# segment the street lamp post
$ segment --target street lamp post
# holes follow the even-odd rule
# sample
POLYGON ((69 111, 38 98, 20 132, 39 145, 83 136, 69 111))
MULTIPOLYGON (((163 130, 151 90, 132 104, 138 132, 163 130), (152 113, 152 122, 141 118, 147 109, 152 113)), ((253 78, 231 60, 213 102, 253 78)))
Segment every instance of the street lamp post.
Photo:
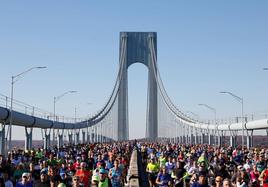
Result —
POLYGON ((243 98, 236 95, 230 92, 225 91, 221 91, 220 93, 227 94, 231 95, 233 97, 239 102, 241 103, 241 113, 242 117, 241 115, 242 121, 241 119, 242 125, 242 148, 244 145, 244 107, 243 98))
MULTIPOLYGON (((214 113, 214 117, 215 125, 217 125, 216 120, 216 109, 212 107, 207 105, 208 104, 198 104, 199 106, 203 106, 209 109, 214 113)), ((209 143, 210 141, 210 133, 209 135, 209 143)), ((216 145, 216 140, 215 143, 216 145)), ((216 130, 215 129, 215 131, 216 131, 216 130)))
MULTIPOLYGON (((60 99, 67 94, 71 93, 75 93, 78 91, 76 91, 70 90, 72 91, 67 91, 62 94, 58 96, 54 96, 53 101, 53 124, 54 124, 56 120, 57 122, 56 117, 56 102, 60 99)), ((55 137, 55 131, 53 128, 53 143, 54 145, 55 137)))
MULTIPOLYGON (((192 132, 194 136, 195 139, 194 140, 195 144, 199 143, 198 142, 198 131, 197 127, 193 128, 194 127, 190 127, 192 128, 192 132), (196 133, 193 132, 194 130, 195 132, 196 133)), ((185 113, 192 114, 190 115, 195 116, 193 117, 194 121, 198 122, 199 120, 199 115, 195 113, 190 111, 186 111, 185 113)))
MULTIPOLYGON (((88 138, 91 137, 91 127, 89 131, 89 123, 90 115, 88 112, 87 116, 87 120, 86 118, 87 122, 87 128, 86 126, 87 130, 87 141, 88 143, 92 141, 88 138)), ((90 102, 87 102, 86 105, 89 105, 87 106, 94 104, 90 102)))
MULTIPOLYGON (((79 143, 79 137, 80 129, 78 130, 78 134, 75 128, 74 130, 75 134, 75 138, 74 136, 75 140, 75 145, 78 145, 79 143)), ((77 119, 77 108, 75 105, 74 114, 74 122, 76 125, 77 119)))
POLYGON ((8 128, 7 137, 9 136, 8 150, 9 149, 11 149, 12 130, 13 116, 13 104, 14 88, 14 84, 21 78, 23 77, 21 76, 35 69, 39 69, 48 68, 45 66, 38 66, 36 67, 32 67, 14 76, 15 75, 12 75, 11 80, 11 93, 10 114, 9 126, 8 128))

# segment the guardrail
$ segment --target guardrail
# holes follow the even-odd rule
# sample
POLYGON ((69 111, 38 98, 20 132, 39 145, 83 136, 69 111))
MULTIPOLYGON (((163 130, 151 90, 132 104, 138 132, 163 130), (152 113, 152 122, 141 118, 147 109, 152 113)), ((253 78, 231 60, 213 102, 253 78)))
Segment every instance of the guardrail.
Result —
MULTIPOLYGON (((13 111, 20 112, 20 113, 36 117, 48 120, 53 120, 54 116, 54 114, 53 113, 28 104, 17 100, 15 99, 13 99, 13 111)), ((84 121, 88 118, 78 118, 68 117, 61 115, 56 114, 56 121, 61 122, 68 123, 72 123, 84 121)), ((10 97, 0 94, 0 106, 1 106, 7 109, 10 109, 11 101, 10 97)))

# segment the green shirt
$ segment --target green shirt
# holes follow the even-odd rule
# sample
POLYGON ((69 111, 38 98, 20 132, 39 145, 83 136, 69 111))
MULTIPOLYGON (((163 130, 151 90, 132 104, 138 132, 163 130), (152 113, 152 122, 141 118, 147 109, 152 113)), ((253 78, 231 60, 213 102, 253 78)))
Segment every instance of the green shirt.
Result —
POLYGON ((159 159, 160 167, 161 167, 165 166, 166 160, 166 158, 164 157, 160 157, 159 159))
POLYGON ((24 170, 15 170, 14 174, 13 175, 14 178, 16 179, 20 179, 21 178, 23 173, 24 173, 24 170))
POLYGON ((109 185, 107 177, 104 181, 99 181, 98 187, 108 187, 109 185))

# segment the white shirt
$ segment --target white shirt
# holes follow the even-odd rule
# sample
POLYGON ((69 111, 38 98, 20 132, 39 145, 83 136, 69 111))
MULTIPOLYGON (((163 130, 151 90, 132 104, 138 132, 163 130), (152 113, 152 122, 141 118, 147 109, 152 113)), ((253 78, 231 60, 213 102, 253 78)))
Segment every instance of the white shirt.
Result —
POLYGON ((243 167, 247 170, 245 171, 247 171, 251 169, 251 165, 247 163, 246 164, 245 163, 243 167))

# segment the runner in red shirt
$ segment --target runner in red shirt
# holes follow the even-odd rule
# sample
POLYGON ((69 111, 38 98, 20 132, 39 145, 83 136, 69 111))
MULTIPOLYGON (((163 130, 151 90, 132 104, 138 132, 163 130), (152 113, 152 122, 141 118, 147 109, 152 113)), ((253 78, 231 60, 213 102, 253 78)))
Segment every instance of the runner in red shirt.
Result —
POLYGON ((268 187, 268 165, 267 163, 266 169, 262 171, 261 176, 260 174, 259 180, 263 183, 263 187, 268 187))
POLYGON ((85 162, 81 162, 80 166, 81 168, 82 169, 78 169, 75 174, 75 176, 79 176, 80 180, 84 185, 85 187, 89 187, 89 183, 91 176, 91 172, 87 170, 86 169, 86 164, 85 162))

